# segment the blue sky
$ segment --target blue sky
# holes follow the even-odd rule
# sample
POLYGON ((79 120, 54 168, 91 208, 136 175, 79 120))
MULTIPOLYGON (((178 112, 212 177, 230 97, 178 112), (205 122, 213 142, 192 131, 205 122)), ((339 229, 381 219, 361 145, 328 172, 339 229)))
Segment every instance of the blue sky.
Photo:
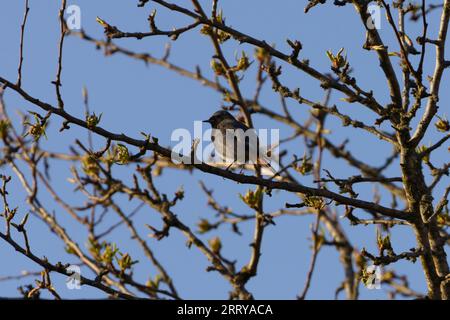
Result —
MULTIPOLYGON (((205 119, 221 106, 221 95, 191 80, 157 66, 150 65, 119 55, 106 57, 91 44, 70 36, 65 41, 62 78, 62 92, 67 111, 79 117, 85 116, 81 92, 84 85, 88 88, 91 110, 103 114, 101 125, 111 131, 139 138, 142 130, 159 138, 160 144, 169 146, 171 132, 177 128, 193 129, 193 121, 205 119)), ((331 72, 325 50, 336 52, 343 46, 361 87, 373 90, 380 102, 387 103, 389 95, 374 53, 362 49, 366 34, 352 6, 337 8, 330 4, 316 7, 307 14, 302 13, 307 1, 285 1, 251 0, 245 1, 220 1, 227 24, 275 45, 278 50, 289 52, 286 38, 300 40, 304 46, 299 57, 309 59, 312 66, 323 72, 331 72)), ((266 229, 258 276, 249 282, 248 289, 259 299, 293 299, 303 287, 310 259, 310 225, 313 217, 286 217, 277 218, 277 224, 266 229)), ((57 47, 59 35, 58 14, 60 2, 53 0, 31 0, 24 50, 23 86, 30 94, 55 105, 54 81, 57 65, 57 47)), ((207 259, 195 248, 187 249, 185 239, 177 230, 172 230, 170 237, 159 242, 148 237, 148 243, 173 278, 182 298, 227 298, 230 286, 218 273, 206 273, 207 259)), ((174 209, 179 218, 193 229, 200 218, 212 218, 214 213, 206 204, 207 200, 197 182, 203 180, 207 187, 214 189, 217 200, 241 214, 252 213, 239 198, 238 193, 245 193, 249 187, 198 172, 192 174, 168 170, 156 180, 157 187, 168 194, 173 194, 180 186, 184 186, 186 198, 174 209)), ((136 6, 137 1, 69 0, 68 5, 75 4, 81 8, 82 28, 94 38, 104 38, 103 29, 95 21, 96 15, 125 31, 148 31, 147 17, 152 8, 158 8, 156 19, 159 28, 165 30, 190 23, 189 19, 149 3, 144 9, 136 6)), ((193 71, 198 64, 206 76, 213 76, 208 64, 214 52, 210 41, 196 30, 182 35, 175 43, 164 37, 114 40, 117 45, 139 52, 146 52, 160 58, 168 41, 172 46, 170 61, 193 71)), ((0 3, 0 27, 3 31, 0 46, 0 75, 11 80, 16 80, 21 22, 23 14, 23 1, 7 0, 0 3)), ((340 127, 340 122, 329 118, 330 140, 338 144, 350 137, 349 147, 362 159, 378 167, 391 152, 390 146, 360 131, 340 127)), ((325 248, 320 252, 308 299, 331 299, 343 278, 343 271, 334 248, 325 248)), ((223 256, 236 261, 239 268, 249 260, 253 222, 241 224, 242 236, 234 235, 228 227, 223 227, 210 234, 200 236, 204 241, 217 234, 223 239, 223 256)), ((52 261, 72 262, 73 258, 66 254, 62 245, 36 217, 31 216, 28 229, 31 245, 36 254, 47 257, 52 261)), ((87 141, 87 133, 73 126, 71 130, 59 133, 60 119, 52 117, 47 133, 50 139, 42 141, 42 148, 67 152, 76 138, 87 141)), ((133 273, 142 281, 155 275, 155 270, 147 263, 126 229, 120 228, 107 238, 140 262, 133 273)), ((289 87, 300 87, 301 93, 310 99, 320 101, 324 94, 318 82, 282 63, 284 73, 281 78, 289 87)), ((53 185, 70 204, 82 204, 84 199, 67 180, 70 175, 69 164, 54 160, 51 173, 53 185)), ((18 274, 22 270, 38 270, 36 265, 16 254, 12 248, 0 241, 1 268, 0 276, 18 274)), ((375 228, 371 226, 352 227, 343 219, 342 224, 353 244, 360 249, 364 247, 375 253, 375 228)), ((49 195, 43 192, 39 196, 57 214, 58 220, 83 247, 87 235, 51 199, 49 195)), ((408 275, 412 289, 425 292, 425 282, 419 263, 399 262, 395 268, 399 273, 408 275)), ((62 276, 53 275, 53 283, 62 296, 70 298, 99 298, 105 295, 96 289, 84 287, 80 290, 67 290, 62 276)), ((395 251, 401 252, 415 246, 412 231, 400 226, 391 231, 395 251)), ((134 218, 139 232, 146 237, 145 223, 160 227, 161 221, 159 214, 151 209, 143 209, 134 218)), ((332 102, 356 119, 374 121, 361 106, 341 103, 339 94, 333 93, 332 102)), ((342 178, 358 173, 342 162, 326 154, 323 166, 342 178)), ((8 91, 4 98, 10 114, 17 123, 19 118, 14 110, 38 110, 8 91)), ((10 188, 12 206, 18 206, 22 216, 28 211, 24 193, 17 180, 13 179, 10 188)), ((297 202, 295 195, 274 191, 274 196, 265 202, 268 211, 282 207, 285 202, 297 202)), ((254 116, 256 128, 279 128, 281 137, 290 136, 291 130, 260 116, 254 116)), ((19 281, 1 282, 0 296, 18 296, 17 286, 33 280, 29 278, 19 281)), ((278 96, 272 92, 268 83, 261 97, 263 104, 278 112, 280 108, 278 96)), ((252 57, 254 49, 230 40, 223 46, 229 58, 244 50, 252 57)), ((251 97, 254 91, 255 63, 242 82, 243 95, 251 97)), ((380 299, 386 297, 384 290, 368 290, 361 286, 360 297, 366 299, 380 299)), ((289 108, 296 117, 303 120, 308 114, 308 107, 288 101, 289 108)), ((384 18, 380 33, 390 44, 391 50, 399 50, 384 18)), ((448 74, 443 77, 441 107, 448 101, 448 74)), ((119 167, 116 173, 130 183, 132 167, 119 167)), ((373 191, 369 186, 356 189, 362 199, 371 200, 373 191)), ((430 15, 430 33, 436 36, 438 12, 430 15)), ((441 137, 432 127, 424 142, 430 144, 441 137)), ((443 163, 447 153, 437 152, 431 157, 436 166, 443 163)), ((434 52, 430 47, 425 74, 431 74, 434 52)), ((305 147, 297 142, 289 148, 302 157, 305 147)), ((421 27, 408 22, 408 28, 415 39, 421 27)), ((393 176, 399 175, 397 162, 386 174, 393 176)), ((120 200, 125 208, 130 211, 138 204, 120 200)), ((382 203, 388 205, 391 199, 381 190, 382 203)), ((96 147, 104 146, 104 139, 94 137, 96 147)), ((108 225, 118 220, 112 213, 106 219, 108 225)), ((300 179, 306 185, 312 185, 312 177, 300 179)), ((5 166, 0 173, 12 174, 5 166)), ((442 188, 437 188, 436 198, 442 194, 442 188)), ((87 269, 83 275, 93 277, 87 269)), ((207 7, 211 1, 200 1, 207 7)))

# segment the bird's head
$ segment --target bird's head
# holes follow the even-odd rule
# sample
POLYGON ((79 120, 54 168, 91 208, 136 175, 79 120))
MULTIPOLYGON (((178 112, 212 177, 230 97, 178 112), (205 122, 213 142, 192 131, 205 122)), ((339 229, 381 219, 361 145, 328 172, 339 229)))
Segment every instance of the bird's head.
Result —
POLYGON ((234 118, 229 112, 222 110, 216 112, 207 120, 202 121, 211 124, 212 127, 215 127, 220 123, 225 120, 230 119, 234 119, 234 118))

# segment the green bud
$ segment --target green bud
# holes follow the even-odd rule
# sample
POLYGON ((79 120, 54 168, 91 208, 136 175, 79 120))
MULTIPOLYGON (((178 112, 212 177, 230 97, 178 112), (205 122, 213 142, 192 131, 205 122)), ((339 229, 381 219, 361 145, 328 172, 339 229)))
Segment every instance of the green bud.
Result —
POLYGON ((99 173, 100 170, 96 160, 92 155, 86 154, 82 159, 81 163, 82 165, 82 169, 86 175, 90 176, 91 177, 98 177, 99 173))
POLYGON ((374 281, 377 279, 374 276, 376 271, 375 269, 371 271, 367 270, 367 268, 363 268, 365 269, 362 269, 362 273, 360 277, 361 280, 366 287, 372 285, 374 285, 374 281))
POLYGON ((35 123, 33 124, 30 123, 26 121, 24 124, 29 126, 28 130, 25 136, 29 135, 33 136, 35 143, 39 140, 42 135, 46 138, 47 138, 45 130, 46 128, 46 122, 41 120, 38 116, 37 114, 34 114, 35 119, 35 123))
POLYGON ((388 235, 385 237, 382 236, 378 229, 377 230, 377 245, 379 249, 381 254, 383 255, 385 250, 392 252, 392 246, 390 240, 390 236, 388 235))
POLYGON ((251 208, 256 209, 261 199, 262 195, 262 188, 257 188, 256 191, 250 190, 248 190, 244 197, 240 193, 239 196, 244 203, 245 203, 251 208))
POLYGON ((220 43, 224 43, 225 42, 231 38, 230 34, 227 33, 221 30, 218 30, 217 33, 217 38, 220 43))
POLYGON ((133 261, 131 257, 128 253, 124 253, 126 254, 121 254, 121 258, 119 259, 116 257, 117 262, 120 268, 121 272, 123 272, 128 269, 130 269, 133 264, 137 263, 137 261, 133 261))
POLYGON ((115 147, 114 152, 114 159, 117 164, 122 164, 120 165, 126 164, 129 162, 129 158, 130 158, 129 152, 126 146, 122 144, 119 144, 115 147))
POLYGON ((326 204, 323 198, 316 196, 305 196, 303 200, 306 206, 309 207, 319 210, 322 210, 325 206, 326 204))
POLYGON ((214 237, 208 241, 210 247, 212 251, 216 254, 220 253, 222 246, 222 245, 221 241, 219 237, 214 237))
POLYGON ((304 156, 300 165, 294 164, 293 166, 294 170, 295 170, 303 175, 305 175, 310 174, 314 167, 313 163, 311 161, 311 157, 308 157, 304 156))
POLYGON ((65 249, 66 253, 70 254, 74 254, 75 255, 76 253, 74 249, 70 246, 66 246, 65 249))
MULTIPOLYGON (((429 148, 424 145, 422 145, 417 148, 417 153, 425 153, 428 149, 429 148)), ((430 161, 429 154, 429 153, 421 159, 426 163, 428 163, 430 161)))
POLYGON ((206 35, 210 35, 212 32, 212 27, 209 25, 205 25, 207 24, 203 25, 201 29, 200 28, 200 33, 206 35))
POLYGON ((222 76, 226 74, 226 72, 225 68, 221 62, 216 59, 212 59, 210 63, 211 67, 216 75, 218 76, 222 76))
POLYGON ((104 250, 101 255, 101 260, 106 264, 111 264, 119 249, 117 248, 115 244, 109 245, 111 244, 106 244, 104 250))
POLYGON ((202 234, 207 232, 213 229, 213 227, 210 222, 206 219, 201 219, 198 223, 197 225, 198 229, 198 233, 200 233, 202 234))
POLYGON ((342 55, 344 48, 341 48, 335 56, 331 51, 326 51, 326 53, 328 57, 332 63, 332 67, 336 69, 339 69, 344 67, 348 64, 347 57, 342 55))
POLYGON ((254 56, 259 62, 263 63, 270 57, 269 54, 266 49, 259 47, 258 46, 255 50, 255 52, 254 56))
POLYGON ((244 71, 248 69, 251 63, 249 61, 248 57, 245 53, 243 50, 241 58, 239 59, 236 67, 236 71, 244 71))
POLYGON ((2 119, 1 121, 0 119, 0 139, 4 139, 7 135, 7 131, 10 126, 10 122, 6 119, 2 119))
POLYGON ((436 127, 438 131, 442 132, 446 132, 450 131, 450 124, 448 120, 444 117, 442 118, 438 116, 438 120, 439 119, 435 124, 435 128, 436 127))
POLYGON ((96 127, 100 121, 102 116, 102 114, 101 114, 98 116, 94 113, 90 115, 88 114, 86 114, 86 119, 87 127, 90 129, 92 129, 96 127))

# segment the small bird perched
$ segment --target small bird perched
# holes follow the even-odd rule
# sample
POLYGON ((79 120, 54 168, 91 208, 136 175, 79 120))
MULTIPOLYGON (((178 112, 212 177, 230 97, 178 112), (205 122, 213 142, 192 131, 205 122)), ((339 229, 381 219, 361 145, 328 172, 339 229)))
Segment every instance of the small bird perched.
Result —
POLYGON ((202 121, 209 123, 212 127, 211 140, 213 141, 215 149, 224 162, 230 163, 229 167, 234 164, 244 165, 249 163, 263 165, 267 166, 274 175, 278 171, 270 164, 270 160, 265 151, 261 148, 258 137, 255 130, 249 128, 244 124, 237 120, 227 111, 221 110, 216 112, 207 120, 202 121))

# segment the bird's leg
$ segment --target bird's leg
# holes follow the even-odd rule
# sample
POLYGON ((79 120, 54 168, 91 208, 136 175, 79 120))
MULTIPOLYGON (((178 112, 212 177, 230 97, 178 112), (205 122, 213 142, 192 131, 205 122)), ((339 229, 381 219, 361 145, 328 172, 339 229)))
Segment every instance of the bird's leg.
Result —
POLYGON ((228 171, 229 171, 229 170, 236 161, 235 159, 225 170, 228 171))

